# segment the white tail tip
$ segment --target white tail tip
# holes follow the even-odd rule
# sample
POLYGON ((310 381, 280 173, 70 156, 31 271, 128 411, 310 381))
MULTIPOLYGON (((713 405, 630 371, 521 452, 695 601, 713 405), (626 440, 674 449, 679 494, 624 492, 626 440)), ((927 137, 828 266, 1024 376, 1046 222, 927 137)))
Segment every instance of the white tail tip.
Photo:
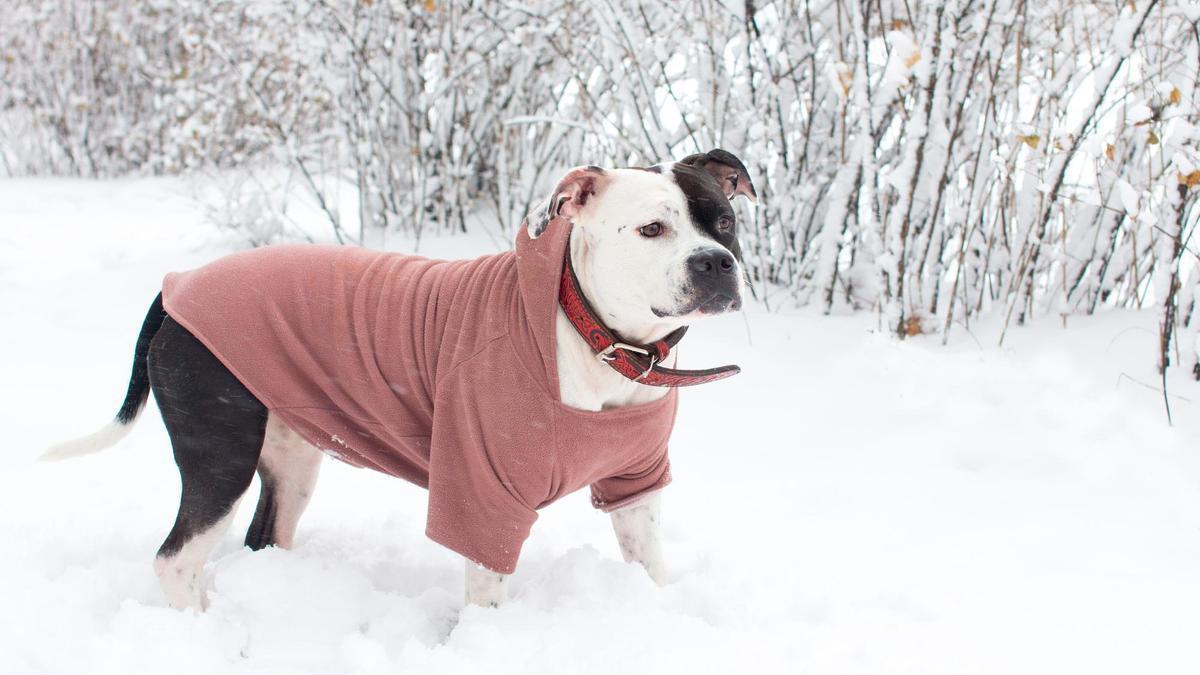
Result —
POLYGON ((132 423, 124 424, 118 421, 114 421, 89 435, 55 444, 43 452, 39 457, 39 461, 59 461, 94 453, 112 446, 126 436, 132 429, 132 423))

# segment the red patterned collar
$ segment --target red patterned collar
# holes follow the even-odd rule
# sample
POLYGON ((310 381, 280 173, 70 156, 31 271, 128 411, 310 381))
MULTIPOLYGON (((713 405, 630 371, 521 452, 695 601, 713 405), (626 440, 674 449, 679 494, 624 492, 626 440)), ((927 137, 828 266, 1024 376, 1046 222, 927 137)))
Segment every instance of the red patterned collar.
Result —
POLYGON ((626 341, 602 323, 583 294, 572 266, 568 247, 563 266, 559 289, 559 304, 574 327, 600 359, 626 378, 650 386, 676 387, 696 385, 723 379, 741 372, 736 364, 701 370, 680 370, 662 367, 658 365, 666 359, 670 351, 686 333, 686 326, 677 329, 660 340, 647 345, 640 345, 626 341))

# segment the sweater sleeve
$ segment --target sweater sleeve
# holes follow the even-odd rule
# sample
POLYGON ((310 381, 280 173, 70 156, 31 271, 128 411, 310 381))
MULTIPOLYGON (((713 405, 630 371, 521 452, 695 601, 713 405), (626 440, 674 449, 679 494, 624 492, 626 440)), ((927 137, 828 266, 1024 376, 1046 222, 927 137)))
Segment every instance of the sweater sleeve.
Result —
POLYGON ((592 505, 606 513, 636 504, 669 484, 671 480, 670 467, 666 444, 645 463, 631 468, 628 473, 599 480, 591 485, 592 505))
POLYGON ((513 370, 497 364, 495 359, 481 359, 469 368, 459 368, 440 384, 434 411, 430 451, 429 502, 426 534, 435 541, 496 573, 513 573, 522 547, 537 516, 536 509, 546 488, 549 456, 540 455, 550 446, 541 435, 553 432, 539 421, 550 419, 549 411, 541 409, 541 398, 526 393, 520 381, 514 383, 513 370))

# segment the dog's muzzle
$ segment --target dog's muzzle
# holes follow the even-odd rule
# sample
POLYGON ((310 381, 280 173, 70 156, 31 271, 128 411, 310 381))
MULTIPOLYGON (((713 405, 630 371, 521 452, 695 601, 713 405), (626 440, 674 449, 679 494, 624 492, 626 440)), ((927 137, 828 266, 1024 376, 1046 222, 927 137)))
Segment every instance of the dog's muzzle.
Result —
POLYGON ((722 249, 708 249, 693 254, 686 261, 688 285, 691 289, 691 298, 689 304, 694 310, 706 314, 714 314, 739 309, 741 302, 738 274, 738 266, 732 254, 722 249))

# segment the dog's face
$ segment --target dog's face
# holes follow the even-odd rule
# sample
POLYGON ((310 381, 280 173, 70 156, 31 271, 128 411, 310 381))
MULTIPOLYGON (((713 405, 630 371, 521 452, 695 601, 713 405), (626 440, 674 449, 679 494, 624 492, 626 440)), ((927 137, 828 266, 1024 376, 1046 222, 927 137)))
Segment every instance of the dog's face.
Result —
POLYGON ((741 308, 744 279, 736 213, 728 200, 739 194, 755 199, 755 192, 742 162, 728 152, 718 150, 647 169, 602 169, 590 166, 573 170, 562 179, 549 204, 547 216, 563 215, 573 220, 572 259, 585 292, 604 322, 632 339, 656 329, 680 327, 702 316, 719 314, 741 308))

